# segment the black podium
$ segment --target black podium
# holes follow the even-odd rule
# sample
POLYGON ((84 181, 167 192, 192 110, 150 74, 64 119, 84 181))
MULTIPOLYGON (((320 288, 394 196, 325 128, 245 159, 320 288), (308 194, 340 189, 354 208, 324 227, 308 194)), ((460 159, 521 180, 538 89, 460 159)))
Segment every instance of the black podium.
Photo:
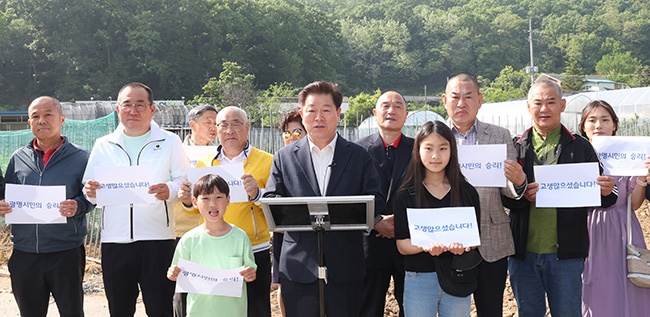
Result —
POLYGON ((264 198, 260 200, 270 231, 313 231, 317 233, 318 241, 319 267, 318 271, 320 306, 320 316, 325 317, 324 287, 327 282, 327 269, 324 265, 323 244, 323 235, 325 231, 334 231, 369 230, 373 228, 374 222, 374 196, 369 195, 365 196, 328 196, 264 198))

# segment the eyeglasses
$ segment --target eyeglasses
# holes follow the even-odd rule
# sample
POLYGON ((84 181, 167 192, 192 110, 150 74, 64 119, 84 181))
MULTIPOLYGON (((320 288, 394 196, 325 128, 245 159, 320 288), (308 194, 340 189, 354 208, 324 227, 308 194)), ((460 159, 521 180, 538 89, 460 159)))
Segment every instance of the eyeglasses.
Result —
POLYGON ((302 135, 303 132, 301 128, 296 128, 298 129, 295 129, 291 132, 286 131, 282 132, 282 134, 283 138, 288 140, 289 139, 293 136, 293 137, 298 138, 302 135))
POLYGON ((138 112, 142 112, 146 110, 151 104, 145 104, 140 103, 136 104, 122 104, 118 107, 123 110, 130 111, 133 109, 134 109, 138 112))
POLYGON ((229 128, 233 130, 234 131, 241 131, 244 127, 244 123, 238 122, 233 122, 229 124, 224 122, 223 122, 216 125, 219 129, 227 130, 229 128))

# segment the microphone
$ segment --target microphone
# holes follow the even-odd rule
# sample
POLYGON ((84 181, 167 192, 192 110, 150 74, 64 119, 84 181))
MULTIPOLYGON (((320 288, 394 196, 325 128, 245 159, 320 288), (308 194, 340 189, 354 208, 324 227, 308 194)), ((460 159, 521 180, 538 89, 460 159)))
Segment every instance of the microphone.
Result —
POLYGON ((331 163, 332 164, 330 164, 327 166, 331 168, 337 165, 336 164, 336 163, 333 159, 331 163))

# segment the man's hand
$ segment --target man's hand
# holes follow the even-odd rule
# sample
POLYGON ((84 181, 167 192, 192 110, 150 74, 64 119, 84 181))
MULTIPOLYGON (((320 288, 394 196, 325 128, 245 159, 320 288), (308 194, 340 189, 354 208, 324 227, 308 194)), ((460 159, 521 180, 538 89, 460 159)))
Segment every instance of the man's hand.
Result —
POLYGON ((613 190, 615 186, 615 180, 613 177, 607 176, 599 176, 596 183, 600 186, 602 196, 607 196, 612 193, 613 190))
POLYGON ((3 200, 1 201, 0 202, 0 216, 4 217, 6 214, 12 212, 12 208, 11 207, 8 203, 3 200))
POLYGON ((257 183, 254 177, 250 174, 243 174, 241 178, 242 179, 244 188, 246 192, 250 199, 253 199, 257 197, 259 192, 259 187, 258 189, 257 183))
POLYGON ((149 190, 148 193, 150 194, 154 194, 157 200, 165 200, 169 199, 170 193, 169 187, 168 187, 166 183, 160 183, 149 186, 149 190))
POLYGON ((59 209, 61 216, 66 217, 71 217, 75 216, 78 207, 77 206, 77 201, 72 199, 68 199, 60 203, 60 207, 59 209))
POLYGON ((180 187, 179 191, 178 192, 178 197, 181 202, 186 206, 190 206, 192 205, 191 196, 191 183, 188 181, 184 181, 180 187))
POLYGON ((523 171, 522 166, 516 162, 512 160, 504 160, 504 169, 506 178, 511 181, 514 185, 518 186, 522 186, 526 180, 526 175, 523 171))
POLYGON ((181 272, 181 269, 177 266, 171 266, 168 268, 167 277, 168 279, 172 281, 176 281, 178 276, 181 272))
POLYGON ((524 194, 524 196, 529 202, 534 203, 536 202, 536 194, 539 190, 539 184, 535 182, 528 184, 526 191, 524 194))
POLYGON ((247 267, 247 268, 240 272, 239 274, 244 277, 244 281, 249 282, 253 282, 256 278, 256 270, 252 267, 247 267))
POLYGON ((375 224, 374 228, 378 233, 375 237, 394 238, 394 215, 382 215, 382 219, 378 222, 375 224))
POLYGON ((86 191, 86 196, 89 198, 96 198, 96 190, 100 188, 100 183, 97 181, 93 179, 89 180, 88 180, 84 186, 84 187, 86 191))

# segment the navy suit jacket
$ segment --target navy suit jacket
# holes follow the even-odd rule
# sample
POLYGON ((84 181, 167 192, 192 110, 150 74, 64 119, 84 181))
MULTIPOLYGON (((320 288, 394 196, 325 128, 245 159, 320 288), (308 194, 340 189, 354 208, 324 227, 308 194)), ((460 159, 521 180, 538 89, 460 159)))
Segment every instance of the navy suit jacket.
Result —
MULTIPOLYGON (((392 173, 386 155, 383 141, 379 133, 376 133, 358 140, 356 143, 365 148, 370 154, 379 167, 378 173, 380 177, 382 185, 382 193, 386 199, 386 208, 380 212, 384 215, 390 215, 394 214, 392 206, 395 195, 399 188, 411 159, 414 139, 406 136, 402 134, 400 141, 396 150, 396 160, 392 173)), ((376 237, 377 232, 374 230, 364 236, 364 248, 366 259, 366 264, 368 268, 389 268, 393 263, 397 267, 403 270, 403 257, 397 250, 394 239, 380 238, 376 237)))
MULTIPOLYGON (((326 196, 371 195, 375 195, 375 210, 376 216, 384 207, 384 199, 380 191, 381 182, 377 174, 375 164, 369 154, 361 147, 338 136, 336 144, 326 196)), ((265 189, 264 197, 294 197, 321 196, 311 158, 308 137, 281 148, 275 155, 270 176, 265 189)), ((339 283, 346 283, 363 279, 365 275, 364 254, 362 236, 364 231, 329 231, 324 234, 324 256, 328 274, 327 278, 339 283)), ((317 236, 316 232, 285 232, 280 257, 280 277, 297 283, 314 283, 318 277, 318 259, 317 236)))

